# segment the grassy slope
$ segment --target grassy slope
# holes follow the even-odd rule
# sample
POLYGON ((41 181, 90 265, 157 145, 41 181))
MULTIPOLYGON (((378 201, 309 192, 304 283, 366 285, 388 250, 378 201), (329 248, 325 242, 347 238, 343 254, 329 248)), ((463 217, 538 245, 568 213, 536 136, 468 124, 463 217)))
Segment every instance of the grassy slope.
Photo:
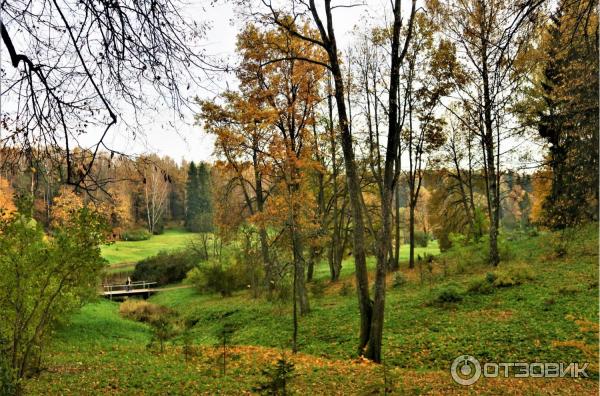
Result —
MULTIPOLYGON (((464 288, 473 278, 489 271, 488 267, 476 263, 479 250, 464 248, 439 260, 434 269, 435 279, 421 284, 419 270, 403 271, 409 283, 398 289, 390 289, 386 304, 385 358, 395 393, 428 393, 445 394, 483 391, 489 394, 588 394, 597 393, 597 384, 591 380, 522 380, 512 379, 482 380, 468 389, 453 384, 448 373, 450 362, 460 354, 468 353, 486 361, 597 361, 597 354, 587 356, 578 348, 554 346, 553 341, 577 341, 593 345, 597 340, 593 334, 581 332, 573 319, 598 322, 598 233, 595 225, 578 233, 569 247, 567 256, 557 259, 554 249, 557 236, 550 235, 512 240, 504 253, 511 261, 530 266, 536 274, 534 280, 521 286, 500 289, 489 295, 465 295, 461 303, 440 307, 428 305, 436 289, 450 282, 464 288)), ((178 347, 172 347, 163 355, 150 353, 144 349, 151 335, 144 325, 120 319, 116 303, 102 302, 86 306, 74 319, 71 325, 59 331, 50 355, 49 371, 26 385, 31 393, 91 394, 120 392, 142 394, 187 394, 194 392, 237 394, 252 387, 259 380, 260 366, 273 361, 289 343, 291 331, 290 305, 251 300, 244 292, 226 300, 216 296, 201 296, 189 288, 157 294, 152 301, 175 308, 185 317, 200 320, 194 329, 194 337, 201 350, 189 363, 184 362, 178 347), (223 379, 219 371, 217 351, 213 347, 217 340, 216 335, 225 319, 236 327, 232 342, 241 346, 234 348, 229 374, 223 379), (81 386, 85 383, 91 385, 83 392, 81 386)), ((382 387, 382 367, 354 360, 358 318, 354 293, 342 297, 339 284, 330 286, 322 299, 311 299, 313 312, 300 321, 300 350, 305 353, 293 358, 298 375, 292 384, 293 390, 309 389, 316 394, 363 394, 382 387)), ((343 282, 352 282, 351 265, 346 262, 343 282)), ((326 268, 319 268, 318 276, 326 277, 326 268)))
POLYGON ((185 247, 194 236, 195 234, 186 231, 182 229, 167 229, 163 234, 152 236, 149 240, 143 241, 119 241, 112 244, 102 247, 102 256, 107 259, 110 265, 129 263, 134 263, 145 258, 156 254, 162 250, 176 249, 185 247))

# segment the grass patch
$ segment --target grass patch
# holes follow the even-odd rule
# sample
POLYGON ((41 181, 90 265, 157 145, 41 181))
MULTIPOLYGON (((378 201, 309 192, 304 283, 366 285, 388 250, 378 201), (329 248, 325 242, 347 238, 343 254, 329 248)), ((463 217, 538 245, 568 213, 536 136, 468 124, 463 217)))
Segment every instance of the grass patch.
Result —
POLYGON ((110 245, 102 246, 102 256, 108 261, 110 265, 115 265, 122 264, 114 271, 124 271, 124 269, 130 270, 134 267, 136 262, 148 257, 156 255, 159 251, 180 249, 186 247, 189 243, 197 234, 188 232, 183 229, 167 229, 163 234, 151 236, 148 240, 138 241, 118 241, 110 245))

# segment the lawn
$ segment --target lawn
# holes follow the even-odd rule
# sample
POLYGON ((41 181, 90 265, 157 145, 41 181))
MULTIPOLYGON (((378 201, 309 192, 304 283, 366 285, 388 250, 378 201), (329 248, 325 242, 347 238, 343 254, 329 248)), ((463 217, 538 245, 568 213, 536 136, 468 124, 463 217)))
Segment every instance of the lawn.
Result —
MULTIPOLYGON (((440 253, 437 240, 428 243, 428 247, 421 247, 419 246, 415 247, 415 261, 419 256, 423 257, 428 254, 435 255, 439 255, 440 253)), ((351 255, 343 260, 342 265, 342 269, 340 274, 341 278, 351 276, 354 272, 354 261, 351 255)), ((314 277, 317 279, 328 279, 330 274, 329 267, 323 263, 315 268, 314 277)), ((400 249, 400 262, 407 262, 409 259, 409 244, 403 244, 400 249)), ((376 261, 375 257, 371 256, 367 258, 367 266, 369 270, 375 270, 376 261)))
MULTIPOLYGON (((597 394, 598 323, 598 225, 592 225, 572 235, 565 254, 555 247, 566 239, 564 234, 509 235, 502 238, 501 253, 504 260, 495 272, 501 273, 511 266, 533 275, 523 284, 497 288, 488 294, 468 292, 469 284, 495 270, 480 261, 485 255, 485 244, 458 248, 437 258, 431 271, 419 267, 409 271, 403 261, 401 272, 405 281, 398 286, 393 275, 389 276, 384 337, 384 366, 370 364, 356 358, 355 346, 358 329, 358 315, 351 260, 346 260, 340 283, 328 284, 323 296, 311 296, 311 314, 299 319, 299 355, 291 355, 289 349, 292 330, 292 311, 289 303, 250 298, 249 293, 242 291, 229 298, 199 294, 193 289, 180 289, 156 294, 150 301, 174 309, 181 318, 193 323, 192 336, 195 354, 186 361, 182 353, 183 338, 177 335, 162 354, 145 348, 152 335, 147 325, 123 319, 119 316, 117 303, 103 301, 85 306, 68 325, 58 330, 49 354, 48 370, 37 379, 28 381, 25 388, 32 394, 245 394, 263 379, 261 369, 274 363, 283 353, 295 363, 296 369, 290 387, 291 392, 319 394, 383 394, 384 380, 392 394, 597 394), (453 358, 468 353, 483 362, 592 362, 591 379, 483 379, 467 389, 453 383, 448 370, 453 358), (233 328, 227 375, 221 372, 219 333, 225 324, 233 328), (450 287, 458 289, 462 301, 437 305, 434 298, 450 287)), ((318 278, 327 279, 327 267, 322 263, 317 269, 318 278)))
POLYGON ((163 250, 171 250, 183 248, 194 238, 196 234, 188 232, 183 229, 167 229, 162 235, 153 235, 150 239, 143 241, 119 241, 102 247, 102 254, 112 267, 116 265, 123 268, 127 264, 132 264, 147 257, 152 256, 163 250))

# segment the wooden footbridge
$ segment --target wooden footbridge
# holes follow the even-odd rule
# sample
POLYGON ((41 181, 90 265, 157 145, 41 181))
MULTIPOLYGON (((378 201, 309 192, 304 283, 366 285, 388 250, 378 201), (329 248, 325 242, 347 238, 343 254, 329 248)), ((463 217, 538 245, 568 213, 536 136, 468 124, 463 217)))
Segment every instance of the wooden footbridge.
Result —
POLYGON ((136 282, 132 282, 128 284, 104 285, 101 294, 105 297, 111 299, 123 299, 127 297, 132 297, 137 296, 142 297, 145 299, 159 290, 156 287, 157 282, 138 281, 136 282))

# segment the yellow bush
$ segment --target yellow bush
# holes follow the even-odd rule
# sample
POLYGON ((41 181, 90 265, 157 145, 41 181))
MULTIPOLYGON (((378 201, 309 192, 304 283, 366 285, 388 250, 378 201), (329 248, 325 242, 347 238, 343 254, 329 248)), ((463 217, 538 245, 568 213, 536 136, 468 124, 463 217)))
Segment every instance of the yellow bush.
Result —
POLYGON ((129 299, 120 304, 119 310, 121 316, 126 318, 142 322, 152 323, 157 321, 170 313, 168 308, 158 305, 150 303, 144 300, 129 299))

